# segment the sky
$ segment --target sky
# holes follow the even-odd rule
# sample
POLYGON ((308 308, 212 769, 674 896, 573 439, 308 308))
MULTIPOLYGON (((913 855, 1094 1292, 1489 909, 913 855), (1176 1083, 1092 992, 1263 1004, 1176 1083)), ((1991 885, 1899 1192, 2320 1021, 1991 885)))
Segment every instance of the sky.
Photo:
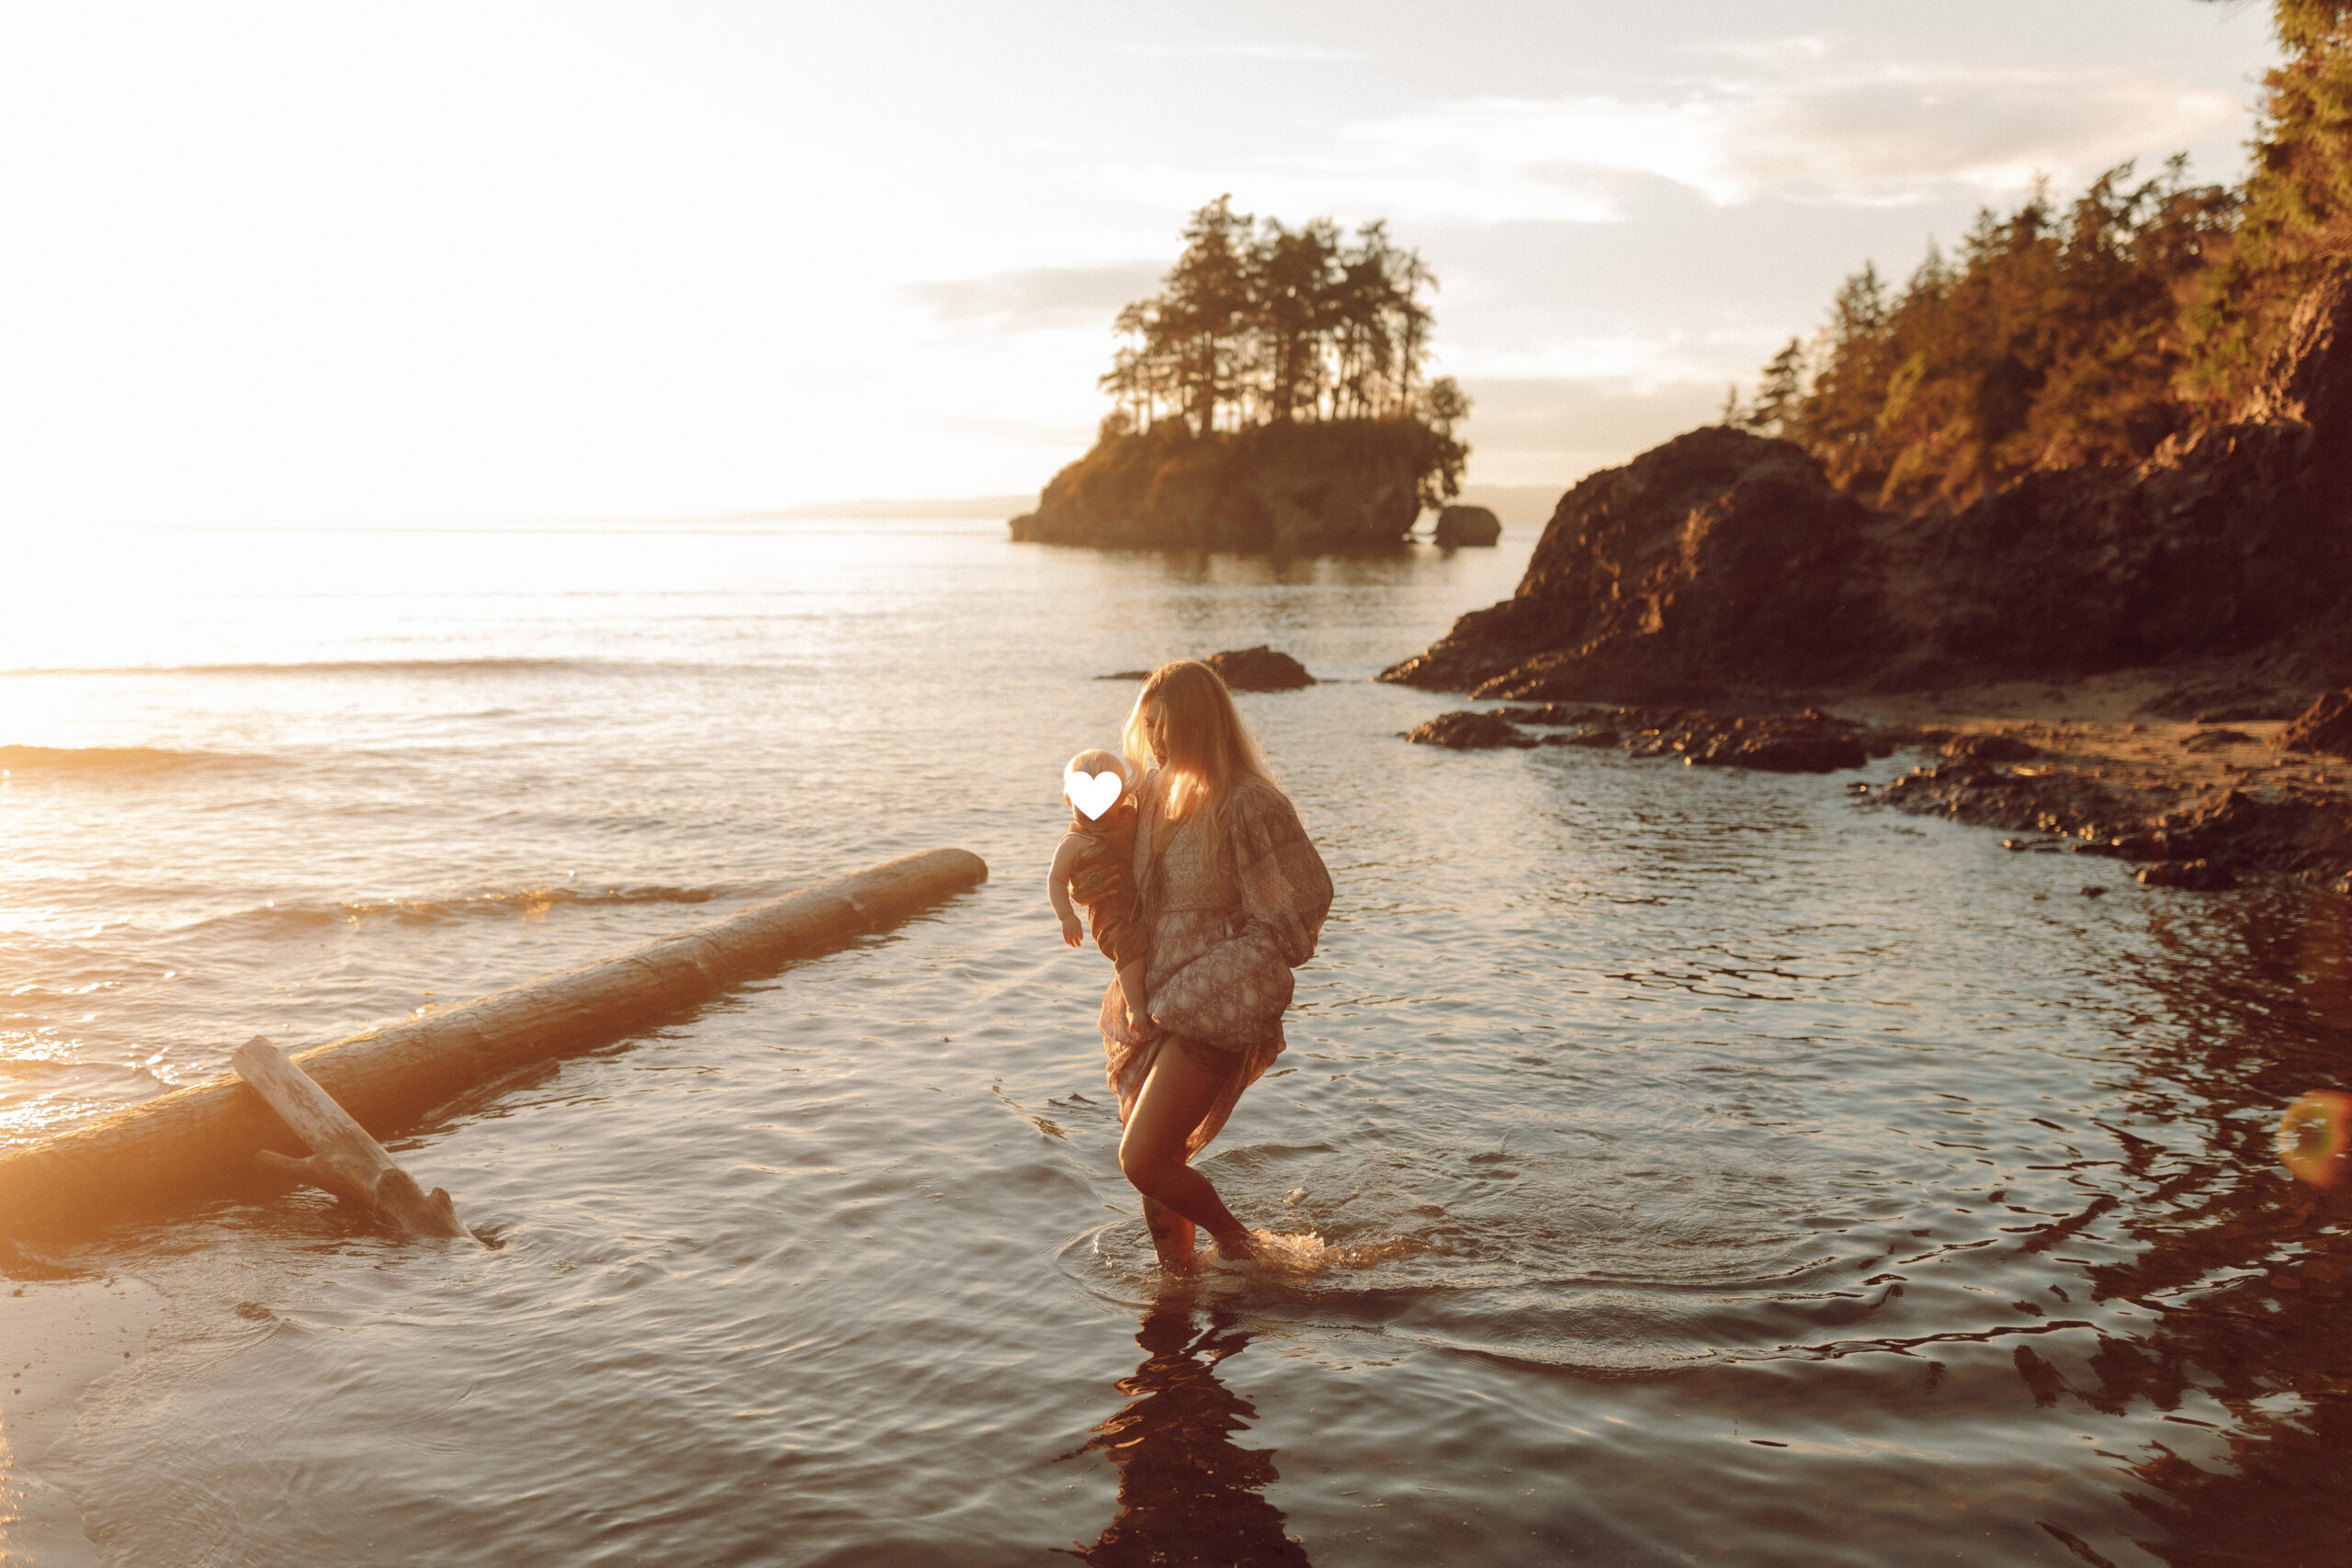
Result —
POLYGON ((1471 483, 1561 487, 1711 417, 1782 341, 1817 327, 1838 280, 1869 261, 1899 278, 1984 206, 2015 207, 2041 175, 2064 197, 2117 162, 2189 152, 2199 178, 2240 178, 2262 72, 2277 60, 2266 6, 2176 0, 1751 0, 1200 3, 13 3, 0 8, 0 527, 47 530, 100 525, 387 523, 729 515, 848 498, 1032 493, 1092 439, 1118 306, 1154 288, 1189 211, 1222 193, 1261 217, 1385 220, 1438 274, 1436 364, 1473 395, 1471 483))

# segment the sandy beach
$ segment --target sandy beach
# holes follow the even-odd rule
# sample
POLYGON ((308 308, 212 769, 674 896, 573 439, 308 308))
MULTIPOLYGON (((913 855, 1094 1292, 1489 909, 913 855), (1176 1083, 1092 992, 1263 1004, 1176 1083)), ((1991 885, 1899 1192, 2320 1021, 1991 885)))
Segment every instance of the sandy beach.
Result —
POLYGON ((140 1355, 164 1303, 160 1292, 132 1277, 117 1277, 8 1281, 0 1294, 0 1346, 5 1346, 6 1377, 0 1379, 0 1564, 9 1568, 93 1568, 103 1560, 82 1529, 75 1495, 49 1476, 56 1447, 73 1431, 78 1404, 88 1388, 140 1355))

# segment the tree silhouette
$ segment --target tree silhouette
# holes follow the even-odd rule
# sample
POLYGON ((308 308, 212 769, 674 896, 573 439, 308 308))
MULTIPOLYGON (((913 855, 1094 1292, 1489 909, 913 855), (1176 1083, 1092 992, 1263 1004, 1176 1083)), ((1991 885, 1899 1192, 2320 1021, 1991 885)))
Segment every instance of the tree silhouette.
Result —
POLYGON ((1165 419, 1182 419, 1195 434, 1289 422, 1413 418, 1421 413, 1434 316, 1421 296, 1439 285, 1419 253, 1396 245, 1381 220, 1362 225, 1351 244, 1329 219, 1318 218, 1295 230, 1233 211, 1228 194, 1194 211, 1184 231, 1184 248, 1155 296, 1126 305, 1114 323, 1123 341, 1102 384, 1114 399, 1123 432, 1146 432, 1165 419))
POLYGON ((2253 388, 2300 298, 2326 268, 2352 256, 2352 0, 2274 0, 2274 30, 2289 54, 2285 63, 2266 74, 2264 114, 2252 146, 2255 158, 2235 230, 2195 289, 2184 317, 2189 345, 2184 389, 2204 409, 2224 419, 2253 388))
POLYGON ((2170 159, 2157 177, 2134 184, 2130 163, 2109 171, 2063 211, 2041 191, 2007 218, 1984 210, 1951 260, 1934 249, 1898 295, 1870 266, 1846 280, 1822 332, 1807 344, 1792 344, 1765 367, 1754 402, 1726 406, 1726 422, 1792 440, 1820 459, 1834 483, 1877 504, 1906 508, 1962 505, 2035 469, 2140 462, 2171 436, 2237 417, 2283 338, 2299 300, 2329 269, 2352 264, 2352 0, 2273 0, 2273 25, 2289 58, 2268 75, 2253 171, 2241 189, 2187 184, 2184 154, 2170 159))
POLYGON ((2188 355, 2178 300, 2193 289, 2236 209, 2237 197, 2218 186, 2187 185, 2181 156, 2155 177, 2134 185, 2131 163, 2108 171, 2063 212, 2041 191, 2007 217, 1983 210, 1951 260, 1934 248, 1898 293, 1868 265, 1840 287, 1825 328, 1808 346, 1792 342, 1768 364, 1742 424, 1793 441, 1820 459, 1834 483, 1880 506, 1962 505, 2036 468, 2138 461, 2190 422, 2193 410, 2178 385, 2188 355))

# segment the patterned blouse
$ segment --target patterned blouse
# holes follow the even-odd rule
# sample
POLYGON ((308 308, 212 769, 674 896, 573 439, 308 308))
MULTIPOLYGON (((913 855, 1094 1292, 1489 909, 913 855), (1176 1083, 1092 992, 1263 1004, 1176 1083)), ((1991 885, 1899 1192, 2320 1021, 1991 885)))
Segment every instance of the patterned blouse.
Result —
POLYGON ((1287 797, 1271 784, 1248 780, 1237 785, 1225 809, 1226 856, 1213 856, 1200 815, 1171 826, 1163 816, 1156 772, 1143 787, 1135 855, 1138 918, 1149 933, 1150 955, 1146 977, 1150 1011, 1168 1034, 1141 1045, 1130 1032, 1117 985, 1107 990, 1099 1020, 1108 1058, 1105 1076, 1120 1099, 1123 1122, 1162 1046, 1171 1034, 1185 1044, 1211 1047, 1205 1058, 1232 1073, 1228 1085, 1187 1144, 1195 1153, 1218 1132, 1243 1089, 1262 1074, 1284 1047, 1282 1018, 1294 995, 1293 969, 1311 959, 1334 892, 1326 868, 1287 797))

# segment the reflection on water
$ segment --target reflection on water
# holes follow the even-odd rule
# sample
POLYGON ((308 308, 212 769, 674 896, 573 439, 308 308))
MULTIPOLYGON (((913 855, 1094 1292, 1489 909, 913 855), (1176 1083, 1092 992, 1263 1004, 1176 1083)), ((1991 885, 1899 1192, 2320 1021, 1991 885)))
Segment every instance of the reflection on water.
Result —
POLYGON ((2227 1459, 2201 1463, 2159 1442, 2129 1472, 2146 1490, 2131 1499, 2163 1532, 2150 1546, 2173 1568, 2218 1568, 2223 1564, 2342 1564, 2352 1551, 2352 1195, 2290 1179, 2278 1167, 2274 1138, 2280 1109, 2314 1086, 2351 1082, 2345 1046, 2352 1041, 2352 906, 2337 897, 2285 894, 2187 905, 2157 925, 2165 951, 2142 965, 2138 976, 2188 1029, 2150 1032, 2130 1098, 2143 1112, 2201 1132, 2185 1158, 2135 1139, 2123 1149, 2123 1175, 2144 1190, 2117 1227, 2145 1247, 2133 1258, 2088 1270, 2095 1298, 2132 1302, 2155 1310, 2154 1325, 2138 1336, 2104 1335, 2076 1380, 2019 1354, 2019 1371, 2041 1404, 2073 1396, 2095 1410, 2119 1416, 2143 1401, 2184 1426, 2198 1422, 2184 1408, 2201 1396, 2228 1413, 2227 1459))
POLYGON ((1249 1429, 1258 1412, 1222 1383, 1214 1369, 1249 1346, 1250 1338, 1229 1311, 1212 1306, 1201 1329, 1190 1303, 1172 1297, 1148 1308, 1136 1337, 1148 1358, 1115 1387, 1131 1400, 1064 1460, 1094 1450, 1105 1455, 1119 1472, 1116 1515, 1093 1545, 1069 1552, 1090 1562, 1121 1568, 1133 1564, 1277 1564, 1308 1562, 1304 1548, 1283 1532, 1284 1516, 1262 1494, 1279 1477, 1271 1450, 1241 1446, 1235 1436, 1249 1429))
POLYGON ((172 1303, 150 1347, 85 1399, 55 1473, 115 1563, 1006 1563, 1070 1541, 1089 1561, 1722 1562, 1735 1568, 1877 1568, 1917 1561, 2174 1568, 2342 1562, 2352 1403, 2350 1190, 2291 1181, 2271 1143, 2289 1103, 2350 1086, 2352 907, 2339 897, 2142 890, 2111 865, 2005 853, 1996 836, 1854 807, 1836 780, 1687 771, 1574 749, 1457 756, 1396 739, 1453 701, 1368 679, 1517 577, 1507 554, 1269 563, 1015 548, 986 531, 859 529, 387 540, 339 574, 315 541, 207 536, 155 557, 176 612, 123 647, 94 621, 0 693, 0 1144, 212 1072, 253 1032, 303 1044, 599 956, 842 869, 950 842, 989 859, 990 883, 909 927, 751 987, 621 1050, 568 1061, 417 1136, 401 1156, 508 1242, 458 1259, 400 1247, 296 1201, 223 1208, 68 1261, 150 1280, 172 1303), (1204 1157, 1245 1222, 1323 1238, 1312 1253, 1159 1305, 1091 1023, 1107 975, 1057 941, 1035 882, 1057 830, 1061 761, 1114 736, 1133 689, 1100 674, 1264 641, 1329 679, 1303 692, 1243 696, 1340 886, 1323 952, 1301 976, 1290 1049, 1204 1157))

